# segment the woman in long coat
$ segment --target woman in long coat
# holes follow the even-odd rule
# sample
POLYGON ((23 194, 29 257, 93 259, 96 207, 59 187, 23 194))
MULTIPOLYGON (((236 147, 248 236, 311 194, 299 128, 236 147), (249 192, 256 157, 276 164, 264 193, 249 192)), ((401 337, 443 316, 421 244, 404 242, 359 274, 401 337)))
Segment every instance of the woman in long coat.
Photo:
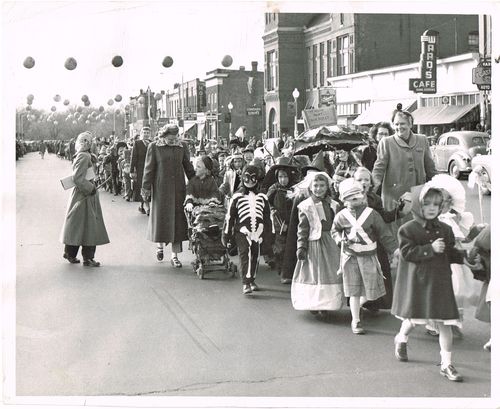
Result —
POLYGON ((144 208, 144 202, 141 196, 141 192, 144 168, 147 149, 150 142, 149 138, 150 132, 150 127, 142 127, 140 134, 140 139, 135 141, 132 149, 130 171, 133 176, 134 181, 133 188, 133 201, 140 201, 141 203, 138 209, 141 213, 145 214, 147 212, 144 208))
POLYGON ((77 263, 81 262, 76 257, 80 246, 82 247, 83 265, 97 267, 101 264, 94 260, 96 246, 110 243, 104 222, 98 193, 94 182, 86 179, 87 170, 93 166, 90 151, 93 135, 89 132, 83 132, 77 138, 75 146, 77 152, 73 162, 73 173, 72 177, 75 184, 68 204, 65 221, 61 234, 61 242, 65 244, 64 257, 71 263, 77 263))
MULTIPOLYGON (((406 111, 396 110, 392 119, 395 134, 381 139, 377 148, 377 158, 374 164, 372 174, 374 181, 373 191, 377 191, 380 184, 383 207, 387 210, 392 210, 399 205, 398 199, 406 192, 410 192, 412 187, 423 184, 428 181, 437 173, 426 137, 412 132, 413 120, 412 114, 406 111)), ((407 221, 411 220, 411 216, 409 215, 392 224, 393 232, 397 235, 397 228, 407 221)))
POLYGON ((142 188, 142 194, 145 201, 151 200, 151 211, 147 231, 147 239, 157 244, 157 261, 163 261, 163 243, 167 244, 172 243, 172 253, 171 264, 179 269, 182 265, 176 255, 182 251, 182 241, 188 240, 187 231, 187 223, 183 206, 186 194, 186 188, 185 175, 189 180, 196 174, 191 162, 188 148, 177 139, 179 128, 175 125, 167 125, 160 131, 158 140, 149 144, 147 151, 144 169, 142 188))

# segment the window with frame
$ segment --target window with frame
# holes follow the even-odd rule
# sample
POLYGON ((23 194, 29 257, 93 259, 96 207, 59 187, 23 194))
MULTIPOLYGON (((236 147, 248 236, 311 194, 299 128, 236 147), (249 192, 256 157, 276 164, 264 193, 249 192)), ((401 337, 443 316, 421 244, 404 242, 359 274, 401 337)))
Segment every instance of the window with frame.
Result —
POLYGON ((337 38, 337 75, 345 75, 350 73, 350 69, 351 65, 350 60, 349 40, 349 36, 345 35, 337 38))
POLYGON ((454 137, 448 137, 447 144, 448 145, 459 145, 459 141, 458 138, 454 137))
POLYGON ((313 88, 316 88, 318 85, 318 75, 317 70, 318 66, 317 62, 318 56, 318 45, 316 44, 314 45, 313 46, 313 56, 312 60, 313 64, 312 70, 313 72, 313 88))
POLYGON ((478 51, 479 49, 479 32, 477 31, 472 31, 468 33, 468 45, 469 51, 478 51))
POLYGON ((329 77, 333 75, 332 72, 332 64, 331 55, 332 49, 331 42, 329 39, 327 42, 327 52, 326 56, 327 62, 327 76, 329 77))
POLYGON ((325 72, 324 55, 325 49, 323 41, 319 46, 320 46, 319 58, 320 68, 319 66, 320 72, 320 86, 324 86, 325 84, 325 76, 326 78, 325 72))
POLYGON ((277 70, 277 60, 276 51, 275 50, 267 52, 267 62, 266 66, 267 74, 266 76, 267 80, 267 89, 268 91, 275 90, 276 88, 277 80, 276 76, 277 70))

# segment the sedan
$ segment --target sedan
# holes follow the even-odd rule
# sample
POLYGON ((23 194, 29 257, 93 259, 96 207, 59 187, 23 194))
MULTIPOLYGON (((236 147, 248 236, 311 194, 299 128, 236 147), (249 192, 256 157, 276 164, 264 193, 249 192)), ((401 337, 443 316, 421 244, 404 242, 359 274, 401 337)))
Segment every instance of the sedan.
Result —
POLYGON ((474 157, 479 154, 483 155, 487 153, 487 148, 489 144, 490 138, 487 133, 472 131, 453 131, 445 133, 440 136, 436 145, 430 148, 432 153, 436 168, 439 171, 447 172, 452 176, 458 179, 464 174, 470 173, 472 169, 471 162, 474 157))

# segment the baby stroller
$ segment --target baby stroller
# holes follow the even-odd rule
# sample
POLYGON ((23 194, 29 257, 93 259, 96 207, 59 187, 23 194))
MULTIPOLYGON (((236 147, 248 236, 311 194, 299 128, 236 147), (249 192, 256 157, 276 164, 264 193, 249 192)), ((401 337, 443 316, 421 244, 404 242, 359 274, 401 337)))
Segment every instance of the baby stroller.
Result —
POLYGON ((231 278, 235 276, 237 269, 236 265, 230 261, 227 249, 221 242, 222 231, 225 217, 225 210, 224 206, 213 206, 202 205, 193 208, 192 212, 186 212, 186 216, 188 224, 189 245, 196 258, 192 263, 193 269, 199 278, 202 280, 207 272, 220 271, 225 271, 231 278))

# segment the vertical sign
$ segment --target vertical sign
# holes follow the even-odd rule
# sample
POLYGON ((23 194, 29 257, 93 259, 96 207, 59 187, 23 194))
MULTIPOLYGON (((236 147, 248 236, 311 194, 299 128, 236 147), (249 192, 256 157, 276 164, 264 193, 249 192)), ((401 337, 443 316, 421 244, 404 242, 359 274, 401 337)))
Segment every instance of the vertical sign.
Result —
POLYGON ((199 82, 197 82, 197 112, 203 112, 206 106, 206 88, 205 83, 199 82))
POLYGON ((437 58, 437 45, 439 32, 432 30, 426 30, 421 37, 420 71, 420 78, 409 78, 409 89, 416 93, 433 94, 437 93, 437 76, 436 72, 437 58))

